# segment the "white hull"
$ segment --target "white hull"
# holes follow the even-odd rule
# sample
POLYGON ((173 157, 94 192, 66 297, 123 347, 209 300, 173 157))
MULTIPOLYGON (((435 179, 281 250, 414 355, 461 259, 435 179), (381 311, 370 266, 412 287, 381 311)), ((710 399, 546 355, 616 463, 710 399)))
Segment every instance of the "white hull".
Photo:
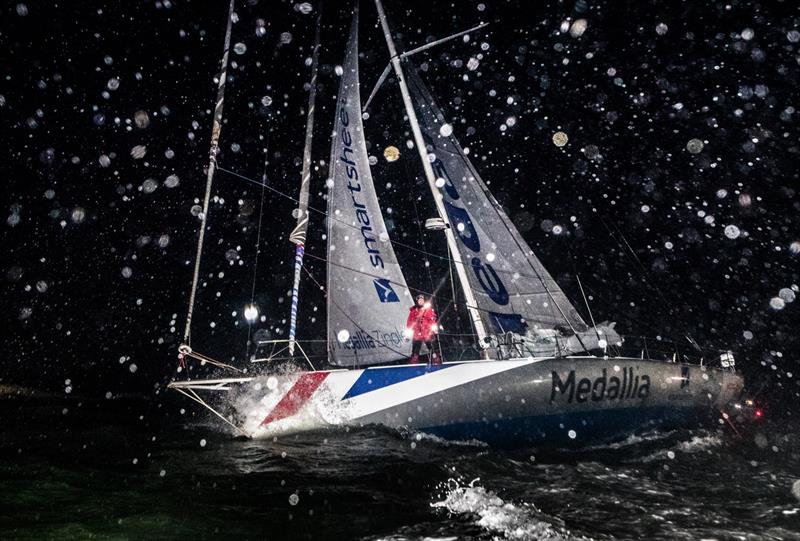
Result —
POLYGON ((358 427, 373 424, 425 432, 445 438, 463 440, 476 439, 499 445, 539 444, 556 446, 594 443, 622 438, 639 431, 657 427, 693 426, 715 416, 730 401, 738 397, 743 387, 742 378, 733 372, 698 366, 630 358, 567 357, 477 361, 446 363, 440 366, 408 365, 352 370, 315 371, 241 379, 241 385, 231 389, 227 403, 234 409, 244 432, 253 437, 272 437, 342 427, 358 427))

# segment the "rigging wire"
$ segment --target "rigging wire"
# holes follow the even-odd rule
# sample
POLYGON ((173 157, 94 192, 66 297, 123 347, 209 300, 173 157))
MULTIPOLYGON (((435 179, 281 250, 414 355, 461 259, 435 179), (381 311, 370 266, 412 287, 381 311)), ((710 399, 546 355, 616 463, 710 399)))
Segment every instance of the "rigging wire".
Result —
MULTIPOLYGON (((665 296, 660 288, 649 280, 647 275, 647 271, 640 259, 628 242, 621 230, 612 222, 613 227, 616 231, 616 235, 611 229, 606 221, 598 213, 598 217, 609 234, 617 243, 621 250, 627 257, 635 262, 634 266, 638 271, 642 279, 650 288, 654 290, 666 306, 674 305, 665 296)), ((676 318, 675 320, 685 338, 697 349, 702 349, 686 328, 682 323, 680 318, 676 318)))
POLYGON ((191 325, 194 309, 199 278, 205 232, 207 227, 209 206, 214 175, 217 164, 216 157, 219 151, 218 145, 222 126, 222 115, 223 111, 232 26, 234 15, 234 0, 230 0, 224 44, 224 50, 221 63, 221 69, 219 77, 217 95, 213 117, 212 132, 209 153, 209 161, 205 191, 201 216, 201 224, 199 234, 187 315, 184 332, 183 343, 187 345, 191 344, 191 325))
MULTIPOLYGON (((401 247, 421 254, 431 258, 435 258, 451 264, 455 262, 449 254, 445 256, 440 254, 428 252, 415 246, 396 240, 390 238, 389 242, 393 245, 401 247)), ((310 206, 309 205, 308 209, 330 220, 333 220, 356 231, 360 231, 360 227, 346 222, 323 210, 310 206)), ((264 183, 218 165, 217 170, 242 180, 256 185, 260 186, 264 183)), ((512 277, 516 276, 542 280, 539 276, 496 268, 494 272, 512 277)), ((291 201, 297 203, 298 199, 274 187, 267 185, 266 189, 281 197, 291 201)))
MULTIPOLYGON (((261 249, 261 238, 264 206, 266 187, 268 183, 267 170, 269 159, 269 146, 271 131, 271 127, 267 132, 267 136, 264 151, 264 165, 262 177, 261 196, 257 232, 256 247, 253 267, 253 275, 250 302, 250 306, 254 306, 258 267, 258 262, 261 249)), ((245 355, 245 359, 249 358, 253 322, 248 319, 248 332, 245 355)))

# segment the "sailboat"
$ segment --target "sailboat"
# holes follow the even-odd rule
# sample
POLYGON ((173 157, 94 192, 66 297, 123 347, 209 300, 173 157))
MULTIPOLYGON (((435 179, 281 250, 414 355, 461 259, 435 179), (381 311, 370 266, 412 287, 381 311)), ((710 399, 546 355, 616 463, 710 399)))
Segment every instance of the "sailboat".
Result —
MULTIPOLYGON (((391 61, 377 84, 384 82, 391 68, 398 84, 413 137, 438 216, 425 222, 428 229, 445 235, 449 259, 456 272, 475 340, 474 358, 433 364, 408 364, 411 347, 403 332, 412 297, 385 222, 371 173, 364 133, 358 59, 358 8, 354 10, 336 103, 327 186, 327 369, 291 370, 267 370, 227 378, 174 380, 169 386, 208 408, 238 434, 256 438, 375 425, 430 434, 447 439, 482 441, 492 445, 573 446, 621 439, 643 430, 689 426, 724 417, 724 408, 742 394, 743 382, 729 353, 693 364, 676 357, 620 356, 623 339, 612 324, 587 323, 531 249, 491 193, 451 130, 446 128, 442 111, 410 60, 410 55, 450 38, 398 55, 381 1, 374 0, 391 61)), ((311 125, 309 120, 297 226, 292 236, 296 245, 290 338, 287 347, 304 353, 295 338, 299 280, 307 228, 311 125)), ((190 325, 208 207, 204 208, 182 357, 233 369, 191 349, 190 325)), ((213 129, 206 203, 214 171, 224 90, 232 1, 213 129)), ((320 32, 316 36, 313 74, 315 78, 320 32)), ((308 115, 314 111, 312 83, 308 115)))

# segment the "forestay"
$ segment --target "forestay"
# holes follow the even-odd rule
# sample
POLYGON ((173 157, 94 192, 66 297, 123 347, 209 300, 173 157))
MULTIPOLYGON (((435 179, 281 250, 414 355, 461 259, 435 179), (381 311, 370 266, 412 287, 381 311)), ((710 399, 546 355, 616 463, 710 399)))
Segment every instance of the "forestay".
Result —
POLYGON ((370 172, 361 116, 358 68, 358 11, 354 15, 339 91, 333 133, 328 187, 328 346, 330 363, 341 366, 355 366, 381 364, 409 357, 411 344, 403 339, 403 332, 411 299, 406 282, 389 239, 370 172))
POLYGON ((491 335, 510 331, 522 334, 530 328, 550 329, 570 326, 579 332, 588 328, 558 285, 536 257, 488 189, 467 157, 450 129, 443 128, 445 118, 412 65, 407 71, 410 92, 437 180, 451 227, 455 228, 458 247, 467 270, 467 275, 485 326, 491 335))

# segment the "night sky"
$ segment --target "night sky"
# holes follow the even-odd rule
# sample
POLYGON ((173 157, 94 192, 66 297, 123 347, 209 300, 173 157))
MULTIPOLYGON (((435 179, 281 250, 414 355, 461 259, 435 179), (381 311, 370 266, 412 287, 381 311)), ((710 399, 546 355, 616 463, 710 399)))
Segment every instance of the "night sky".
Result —
MULTIPOLYGON (((534 250, 583 313, 576 273, 591 296, 594 319, 616 321, 620 332, 678 338, 687 331, 704 346, 736 350, 739 366, 752 383, 767 381, 765 395, 784 404, 798 401, 799 303, 794 301, 800 283, 799 102, 800 10, 794 2, 538 2, 390 2, 385 6, 403 50, 487 21, 491 26, 413 58, 480 172, 534 250), (551 139, 558 130, 568 135, 568 145, 558 148, 551 139)), ((217 72, 222 51, 227 2, 153 0, 144 2, 11 2, 2 9, 0 111, 3 128, 2 321, 1 381, 63 393, 66 379, 75 394, 150 393, 174 376, 177 348, 184 323, 199 220, 192 214, 203 193, 217 72)), ((316 6, 282 1, 238 0, 219 165, 295 197, 298 191, 316 6)), ((241 310, 250 299, 261 194, 259 186, 221 172, 215 183, 192 346, 221 360, 243 362, 248 332, 241 310)), ((444 256, 443 239, 421 233, 416 220, 435 213, 416 154, 405 146, 410 136, 395 79, 388 79, 364 121, 371 153, 379 158, 372 172, 395 240, 444 256), (399 147, 402 159, 389 164, 381 157, 387 144, 399 147)), ((268 320, 251 330, 277 338, 286 336, 293 247, 287 237, 294 224, 291 199, 265 193, 261 252, 255 279, 256 300, 268 320)), ((334 103, 352 4, 329 1, 324 7, 311 206, 322 209, 334 103)), ((362 99, 366 98, 389 57, 372 2, 362 1, 360 30, 362 99)), ((324 295, 311 280, 303 278, 299 336, 310 341, 324 339, 324 295)), ((410 286, 429 291, 448 270, 441 257, 430 257, 430 275, 419 252, 398 247, 410 286)), ((307 269, 324 285, 324 217, 312 212, 307 269)))

